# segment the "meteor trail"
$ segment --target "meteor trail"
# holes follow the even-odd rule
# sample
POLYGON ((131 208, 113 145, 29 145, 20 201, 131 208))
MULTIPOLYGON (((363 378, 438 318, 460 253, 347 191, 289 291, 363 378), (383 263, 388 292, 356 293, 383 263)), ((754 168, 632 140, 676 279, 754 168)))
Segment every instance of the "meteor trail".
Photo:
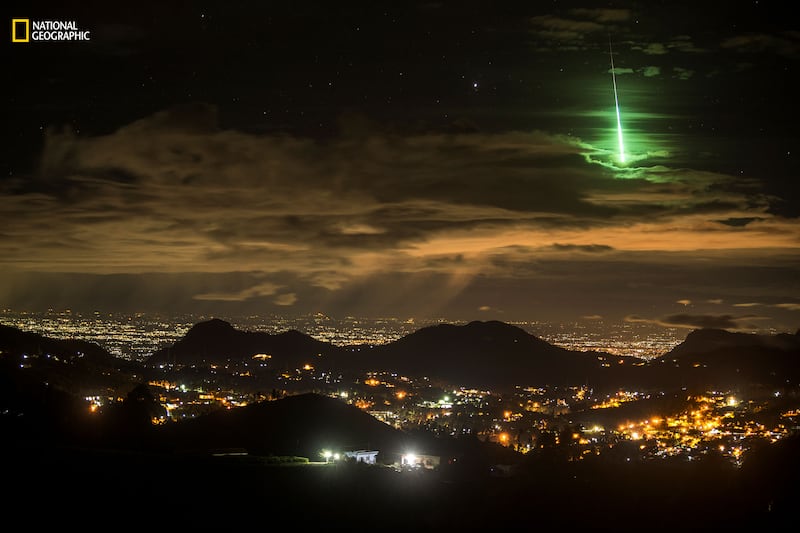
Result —
POLYGON ((619 149, 619 159, 623 164, 625 161, 625 154, 621 122, 619 105, 616 81, 613 59, 613 52, 611 44, 611 39, 609 39, 609 48, 611 64, 611 70, 615 101, 617 124, 617 130, 619 149))

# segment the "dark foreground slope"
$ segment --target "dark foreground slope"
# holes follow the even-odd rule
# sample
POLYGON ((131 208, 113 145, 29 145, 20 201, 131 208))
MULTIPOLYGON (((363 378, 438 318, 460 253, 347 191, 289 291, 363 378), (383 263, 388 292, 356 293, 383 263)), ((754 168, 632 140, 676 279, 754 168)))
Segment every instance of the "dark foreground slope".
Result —
POLYGON ((154 428, 151 443, 162 449, 205 452, 217 449, 245 449, 251 454, 299 455, 320 461, 322 449, 344 450, 367 449, 396 454, 402 453, 407 439, 404 433, 378 420, 361 409, 330 397, 309 393, 285 397, 281 400, 258 403, 235 409, 218 411, 193 419, 154 428))
POLYGON ((793 476, 799 469, 800 443, 794 438, 755 453, 740 471, 719 462, 670 464, 659 461, 634 464, 571 462, 545 457, 533 460, 512 477, 494 477, 485 472, 455 479, 432 471, 398 472, 389 468, 360 465, 267 465, 253 457, 177 456, 147 453, 86 453, 81 450, 17 450, 4 476, 4 520, 28 528, 73 526, 101 530, 140 528, 166 529, 265 529, 304 530, 308 527, 339 531, 531 531, 543 529, 609 531, 783 530, 795 516, 794 503, 800 495, 793 476))

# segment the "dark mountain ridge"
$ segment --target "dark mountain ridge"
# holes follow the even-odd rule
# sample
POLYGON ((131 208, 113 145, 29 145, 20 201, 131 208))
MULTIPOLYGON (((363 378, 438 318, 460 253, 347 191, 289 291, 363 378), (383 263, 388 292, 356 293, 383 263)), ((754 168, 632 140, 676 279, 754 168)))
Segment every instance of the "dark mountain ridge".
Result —
POLYGON ((691 331, 683 342, 662 357, 669 358, 683 357, 689 354, 694 355, 711 353, 723 349, 742 349, 746 348, 763 349, 782 351, 793 351, 800 350, 800 330, 795 334, 781 333, 773 335, 755 334, 708 328, 691 331))
POLYGON ((618 379, 622 373, 641 360, 631 357, 620 357, 601 352, 585 352, 568 350, 548 343, 516 326, 497 321, 474 321, 464 325, 441 324, 423 328, 391 343, 374 346, 340 347, 320 341, 294 330, 278 334, 243 332, 218 318, 196 325, 180 340, 172 346, 160 349, 146 363, 151 366, 169 362, 181 365, 249 359, 258 353, 269 354, 274 367, 295 368, 309 362, 339 371, 360 372, 368 370, 386 370, 413 376, 426 376, 459 385, 484 388, 509 388, 517 385, 544 384, 562 385, 589 382, 601 384, 618 379), (609 369, 611 359, 615 364, 609 369))
POLYGON ((423 328, 389 344, 377 346, 363 353, 363 365, 388 369, 411 375, 439 377, 469 387, 503 388, 533 384, 572 385, 588 382, 604 383, 612 374, 616 377, 621 366, 629 367, 640 360, 630 357, 618 357, 607 353, 574 351, 553 345, 513 325, 497 321, 474 321, 464 325, 443 324, 423 328), (613 360, 614 369, 601 365, 613 360))
POLYGON ((72 390, 79 386, 85 389, 94 388, 98 390, 113 388, 125 383, 129 375, 141 372, 145 368, 139 363, 128 361, 114 356, 97 344, 79 339, 58 339, 0 324, 0 367, 4 376, 8 378, 19 371, 24 371, 25 376, 20 376, 24 382, 47 383, 48 387, 72 390))
POLYGON ((293 368, 307 363, 311 364, 322 362, 333 364, 341 359, 345 351, 341 348, 331 344, 317 340, 296 330, 290 330, 276 334, 237 330, 228 322, 216 318, 194 325, 185 336, 173 345, 159 349, 147 360, 148 365, 157 365, 170 363, 188 365, 223 363, 233 359, 250 359, 257 354, 269 355, 275 366, 293 368))
POLYGON ((148 366, 169 361, 183 365, 207 361, 221 362, 230 359, 248 359, 257 353, 270 354, 275 367, 293 368, 309 362, 332 369, 357 373, 369 370, 384 370, 416 377, 426 377, 461 386, 502 390, 520 386, 559 386, 584 384, 592 388, 710 386, 717 382, 728 385, 739 383, 771 384, 800 378, 800 336, 796 334, 761 335, 706 329, 691 331, 683 342, 666 354, 647 363, 639 358, 613 355, 605 352, 571 350, 553 345, 516 326, 498 321, 474 321, 463 325, 443 324, 425 327, 395 341, 377 346, 340 347, 316 339, 294 330, 278 334, 242 332, 222 320, 216 319, 195 325, 185 337, 170 347, 162 348, 147 361, 148 366))
POLYGON ((684 341, 666 354, 652 361, 648 366, 648 381, 657 384, 668 384, 699 388, 715 386, 729 388, 749 386, 779 387, 800 382, 800 332, 793 334, 760 335, 715 329, 701 329, 690 332, 684 341))
POLYGON ((56 357, 65 362, 73 362, 79 360, 83 360, 97 365, 116 366, 120 364, 120 359, 115 357, 97 344, 87 341, 76 339, 59 339, 47 337, 37 333, 25 331, 6 325, 0 324, 0 351, 5 354, 23 354, 34 357, 41 358, 56 357))
POLYGON ((185 365, 222 363, 231 360, 250 360, 256 354, 270 355, 269 367, 275 370, 300 368, 309 362, 317 368, 359 373, 369 370, 385 370, 415 377, 424 376, 454 385, 502 390, 520 386, 560 385, 587 385, 594 388, 637 387, 729 386, 753 384, 771 386, 800 381, 800 334, 761 335, 706 329, 692 331, 681 344, 662 356, 647 363, 638 358, 617 356, 602 352, 573 351, 550 344, 516 326, 497 321, 476 321, 463 325, 444 324, 426 327, 390 343, 374 346, 342 347, 317 340, 294 329, 277 334, 240 331, 224 320, 215 319, 196 324, 174 345, 160 349, 142 365, 116 358, 97 345, 86 341, 53 339, 0 324, 0 346, 4 363, 10 367, 31 366, 27 373, 51 384, 91 383, 96 379, 98 387, 105 385, 115 376, 142 372, 166 363, 185 365))

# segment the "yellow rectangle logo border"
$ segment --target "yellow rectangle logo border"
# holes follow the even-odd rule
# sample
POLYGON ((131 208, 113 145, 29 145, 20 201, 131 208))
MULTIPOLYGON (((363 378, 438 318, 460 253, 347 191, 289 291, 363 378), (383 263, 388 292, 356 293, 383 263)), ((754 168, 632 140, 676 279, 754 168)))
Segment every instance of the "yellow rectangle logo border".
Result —
POLYGON ((30 19, 24 18, 13 18, 12 21, 12 43, 28 43, 30 36, 30 19), (17 23, 24 23, 25 26, 24 37, 20 38, 17 34, 17 23))

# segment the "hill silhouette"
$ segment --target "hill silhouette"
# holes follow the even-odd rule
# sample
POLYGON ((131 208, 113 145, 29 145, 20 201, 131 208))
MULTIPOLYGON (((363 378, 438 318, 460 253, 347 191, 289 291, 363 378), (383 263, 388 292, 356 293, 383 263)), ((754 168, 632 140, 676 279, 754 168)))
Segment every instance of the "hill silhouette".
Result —
POLYGON ((31 360, 38 359, 47 359, 69 363, 82 362, 88 365, 111 367, 118 367, 121 363, 120 359, 112 355, 98 344, 78 339, 58 339, 44 336, 40 334, 21 330, 17 328, 0 324, 0 350, 4 354, 16 357, 23 355, 29 356, 31 360))
POLYGON ((298 455, 321 461, 320 453, 322 449, 342 450, 373 449, 396 454, 402 454, 408 439, 404 433, 378 420, 364 411, 337 399, 313 393, 305 393, 228 410, 218 411, 187 420, 155 428, 153 444, 159 447, 169 447, 177 451, 196 451, 202 453, 220 449, 243 449, 258 455, 298 455))
POLYGON ((464 325, 444 324, 425 327, 390 343, 374 346, 341 347, 320 341, 296 330, 275 334, 240 331, 225 321, 214 319, 196 325, 173 346, 160 349, 147 362, 148 366, 170 362, 185 365, 250 359, 256 353, 270 354, 271 368, 298 368, 311 361, 316 366, 339 371, 359 373, 369 370, 383 370, 416 377, 426 377, 446 384, 503 391, 519 386, 563 386, 586 385, 597 390, 631 387, 665 388, 779 384, 782 380, 800 377, 800 337, 796 334, 761 335, 706 329, 691 331, 684 341, 669 352, 647 363, 638 358, 614 355, 598 351, 576 351, 553 345, 516 326, 498 321, 474 321, 464 325))
MULTIPOLYGON (((77 390, 112 394, 131 385, 129 376, 145 369, 142 365, 115 357, 97 344, 77 339, 56 339, 0 324, 0 411, 19 415, 13 423, 30 428, 56 425, 62 430, 75 425, 76 409, 85 406, 85 402, 77 397, 77 390)), ((12 417, 6 416, 4 422, 10 422, 12 417)))
POLYGON ((639 359, 613 356, 607 353, 574 351, 553 345, 513 325, 498 321, 474 321, 464 325, 443 324, 423 328, 391 343, 375 347, 363 354, 361 364, 418 376, 422 375, 440 378, 452 383, 473 387, 502 388, 531 385, 575 385, 589 381, 599 384, 617 376, 619 367, 633 365, 639 359), (601 366, 610 359, 615 363, 613 368, 601 366))
POLYGON ((664 356, 671 357, 682 357, 688 354, 695 355, 712 353, 725 349, 766 349, 787 352, 800 350, 800 332, 793 334, 781 333, 774 335, 769 335, 735 332, 719 329, 708 328, 690 331, 685 340, 664 356))
POLYGON ((215 319, 195 325, 181 340, 172 346, 159 349, 147 362, 148 366, 171 362, 184 365, 247 359, 258 353, 270 354, 274 367, 296 368, 310 361, 342 371, 388 370, 415 376, 427 376, 452 384, 488 388, 510 388, 518 385, 541 384, 572 384, 590 381, 598 385, 619 380, 624 367, 630 367, 640 360, 630 357, 620 357, 601 352, 571 351, 551 344, 515 326, 497 321, 476 321, 463 325, 442 324, 424 328, 385 345, 344 348, 320 341, 294 330, 279 334, 258 333, 239 331, 225 321, 215 319), (609 369, 604 363, 612 359, 615 367, 609 369))
POLYGON ((651 384, 700 388, 714 386, 733 388, 744 386, 762 386, 781 387, 800 380, 800 335, 785 334, 767 335, 733 332, 717 329, 701 329, 690 332, 684 341, 667 353, 651 362, 647 379, 651 384))
POLYGON ((317 340, 296 330, 290 330, 277 334, 236 330, 229 322, 215 318, 195 325, 174 345, 158 349, 147 361, 150 365, 173 363, 188 365, 222 363, 232 359, 243 360, 248 359, 257 354, 270 355, 270 364, 278 368, 295 368, 308 363, 315 364, 319 363, 332 364, 340 360, 344 350, 331 344, 317 340))
POLYGON ((297 330, 274 334, 238 330, 223 320, 214 319, 194 325, 176 344, 159 349, 143 364, 117 358, 95 343, 74 339, 55 339, 0 324, 0 345, 7 374, 24 367, 27 383, 47 383, 51 387, 72 390, 92 388, 109 391, 130 386, 130 375, 148 376, 148 370, 166 363, 182 365, 208 365, 233 360, 248 361, 256 354, 269 354, 268 367, 275 371, 298 368, 308 363, 319 369, 358 374, 370 370, 385 370, 415 377, 427 377, 450 385, 505 390, 518 386, 586 385, 598 390, 625 387, 667 388, 694 387, 778 386, 800 380, 800 334, 761 335, 713 329, 701 329, 690 332, 684 341, 667 353, 647 363, 638 358, 617 356, 602 352, 569 350, 549 343, 516 326, 498 321, 474 321, 464 325, 442 324, 423 328, 388 344, 373 346, 342 347, 318 340, 297 330))

